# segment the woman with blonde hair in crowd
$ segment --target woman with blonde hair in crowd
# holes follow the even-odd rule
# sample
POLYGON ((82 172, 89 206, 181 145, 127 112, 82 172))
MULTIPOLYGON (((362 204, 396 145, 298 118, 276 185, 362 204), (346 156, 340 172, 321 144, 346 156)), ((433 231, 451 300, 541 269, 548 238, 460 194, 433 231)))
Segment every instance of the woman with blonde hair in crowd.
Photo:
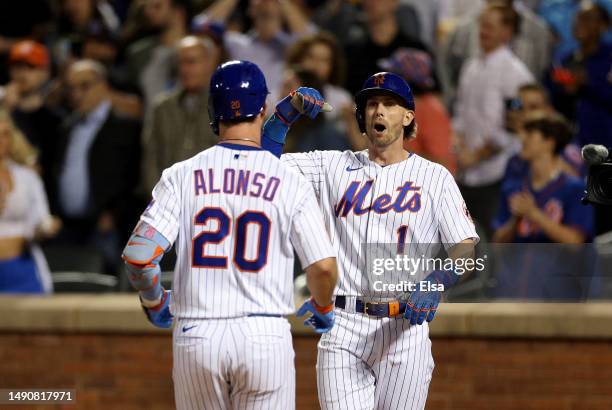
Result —
POLYGON ((35 241, 55 235, 59 228, 59 221, 50 215, 45 191, 40 177, 33 168, 36 161, 36 153, 24 136, 15 126, 9 114, 5 110, 0 110, 0 293, 48 293, 52 291, 52 285, 49 270, 43 255, 35 241))

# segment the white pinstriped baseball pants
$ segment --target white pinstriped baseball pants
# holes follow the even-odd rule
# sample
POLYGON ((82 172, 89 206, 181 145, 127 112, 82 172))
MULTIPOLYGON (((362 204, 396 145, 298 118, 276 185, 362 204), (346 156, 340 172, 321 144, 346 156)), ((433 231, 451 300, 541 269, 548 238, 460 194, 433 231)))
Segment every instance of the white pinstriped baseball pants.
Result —
POLYGON ((209 409, 219 410, 232 409, 286 409, 291 410, 295 408, 295 378, 294 353, 289 323, 285 318, 267 317, 242 317, 244 318, 209 320, 178 320, 173 331, 173 376, 176 408, 180 410, 209 409))
POLYGON ((331 331, 321 336, 318 347, 317 376, 319 400, 322 409, 327 410, 347 409, 380 410, 403 409, 418 410, 424 408, 434 366, 427 324, 411 326, 408 320, 392 318, 370 318, 363 314, 349 312, 335 308, 335 324, 331 331))

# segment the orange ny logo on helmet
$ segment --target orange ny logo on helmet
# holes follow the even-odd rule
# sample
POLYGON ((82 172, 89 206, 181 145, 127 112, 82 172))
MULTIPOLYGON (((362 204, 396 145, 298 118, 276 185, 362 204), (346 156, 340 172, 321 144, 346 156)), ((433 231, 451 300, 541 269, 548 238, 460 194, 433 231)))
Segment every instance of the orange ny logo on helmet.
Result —
POLYGON ((381 87, 384 83, 385 79, 385 75, 383 74, 379 74, 381 75, 376 75, 373 80, 375 85, 378 87, 381 87))
POLYGON ((240 100, 232 100, 231 103, 231 109, 234 110, 239 110, 241 105, 240 102, 240 100))

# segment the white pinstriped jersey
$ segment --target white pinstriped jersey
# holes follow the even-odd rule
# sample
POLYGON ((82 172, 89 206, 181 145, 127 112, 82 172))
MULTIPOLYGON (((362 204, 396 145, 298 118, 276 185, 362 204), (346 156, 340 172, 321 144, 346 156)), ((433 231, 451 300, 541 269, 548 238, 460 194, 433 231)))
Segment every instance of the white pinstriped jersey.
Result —
MULTIPOLYGON (((416 252, 418 256, 435 256, 443 243, 447 248, 467 238, 478 238, 474 225, 458 188, 451 174, 442 166, 413 154, 403 161, 383 167, 368 158, 368 150, 358 152, 322 151, 285 154, 281 156, 283 162, 302 173, 312 185, 318 198, 333 245, 338 252, 339 283, 336 291, 337 295, 363 296, 382 299, 397 297, 401 292, 381 292, 372 288, 372 255, 381 256, 381 250, 389 258, 397 255, 396 247, 389 244, 406 243, 406 253, 416 252), (365 252, 369 244, 388 244, 374 251, 365 252)), ((428 272, 422 271, 411 277, 398 271, 395 277, 386 276, 384 280, 419 280, 428 272)))
POLYGON ((294 311, 293 290, 294 247, 304 267, 335 254, 325 232, 322 216, 312 189, 303 176, 293 171, 270 153, 260 149, 225 143, 212 147, 185 161, 176 164, 165 170, 153 191, 153 200, 140 218, 156 229, 175 246, 178 255, 173 284, 174 302, 173 314, 180 319, 219 318, 237 317, 252 314, 289 314, 294 311))

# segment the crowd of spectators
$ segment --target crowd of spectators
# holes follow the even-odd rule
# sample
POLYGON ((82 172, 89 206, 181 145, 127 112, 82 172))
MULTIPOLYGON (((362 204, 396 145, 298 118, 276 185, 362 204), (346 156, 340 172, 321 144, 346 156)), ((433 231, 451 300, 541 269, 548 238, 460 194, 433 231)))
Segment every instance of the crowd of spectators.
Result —
POLYGON ((335 109, 312 120, 300 119, 290 131, 286 149, 300 151, 319 149, 365 149, 365 142, 354 119, 353 96, 370 74, 386 70, 401 74, 413 88, 416 104, 417 139, 407 141, 404 148, 447 167, 456 178, 484 241, 584 243, 612 229, 611 212, 579 205, 586 170, 579 159, 579 146, 590 143, 612 146, 612 0, 130 0, 22 0, 0 3, 0 259, 0 291, 15 290, 8 285, 16 268, 29 272, 21 290, 36 292, 48 290, 47 268, 37 243, 43 239, 54 246, 91 247, 100 252, 106 273, 120 273, 120 249, 165 168, 215 144, 208 116, 208 83, 216 65, 231 59, 251 60, 264 70, 270 91, 268 107, 298 86, 316 87, 335 109))

